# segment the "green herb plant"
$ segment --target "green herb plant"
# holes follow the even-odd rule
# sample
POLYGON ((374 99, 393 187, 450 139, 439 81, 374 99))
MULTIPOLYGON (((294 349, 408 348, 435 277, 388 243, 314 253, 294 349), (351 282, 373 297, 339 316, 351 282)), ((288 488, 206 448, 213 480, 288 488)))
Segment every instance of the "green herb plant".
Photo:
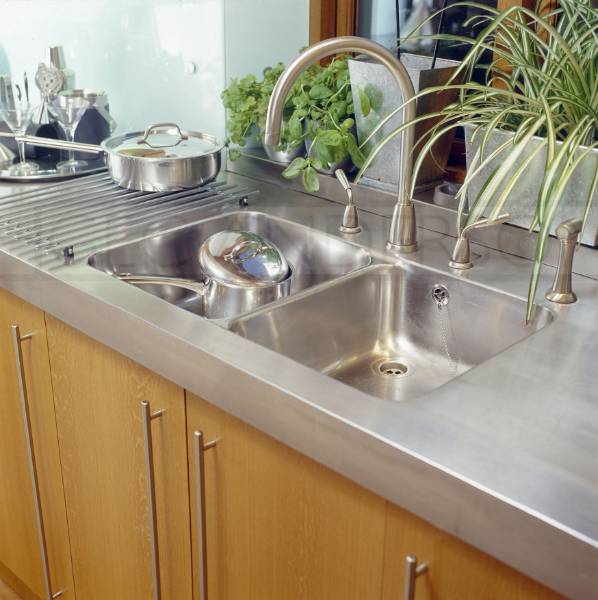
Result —
MULTIPOLYGON (((598 156, 593 150, 598 147, 598 11, 589 0, 560 0, 558 8, 548 12, 538 7, 535 11, 519 6, 499 10, 471 1, 461 1, 450 6, 478 8, 483 13, 472 19, 479 19, 482 28, 476 39, 444 34, 430 37, 437 39, 471 45, 467 55, 448 84, 425 89, 412 99, 450 89, 458 90, 458 99, 441 111, 422 116, 395 129, 373 148, 356 177, 357 182, 384 145, 407 127, 424 120, 439 117, 438 121, 427 133, 414 163, 414 183, 425 156, 444 133, 454 128, 465 126, 473 128, 473 138, 479 142, 478 148, 469 159, 469 168, 459 194, 458 229, 474 223, 483 215, 497 218, 533 159, 543 150, 546 158, 539 192, 535 204, 530 231, 538 231, 534 261, 529 285, 526 321, 531 321, 547 241, 559 206, 566 198, 565 191, 582 161, 596 159, 594 179, 583 194, 587 194, 583 217, 584 227, 598 186, 598 156), (472 181, 490 164, 493 169, 475 198, 467 198, 472 181), (473 73, 487 50, 494 56, 492 63, 485 66, 485 84, 473 81, 473 73), (499 146, 488 149, 490 138, 495 131, 512 133, 499 146), (537 145, 528 146, 535 136, 540 138, 537 145)), ((369 140, 389 120, 403 109, 403 104, 383 119, 370 135, 369 140)))
POLYGON ((293 139, 306 139, 307 156, 296 158, 283 172, 284 177, 291 179, 301 176, 304 188, 309 192, 316 192, 319 188, 318 170, 330 168, 332 164, 342 162, 348 155, 358 168, 364 163, 365 158, 356 140, 354 133, 354 108, 346 56, 335 57, 327 66, 314 65, 303 73, 296 84, 297 89, 291 101, 294 108, 288 122, 289 135, 293 139))
MULTIPOLYGON (((224 107, 228 110, 227 130, 228 136, 225 142, 229 149, 229 159, 236 160, 240 155, 240 148, 246 146, 247 139, 254 135, 259 142, 264 130, 268 102, 275 85, 285 68, 283 63, 279 63, 274 67, 264 68, 262 80, 258 80, 256 76, 251 74, 239 79, 232 79, 230 85, 221 94, 224 107)), ((281 141, 276 150, 287 151, 300 145, 303 139, 290 136, 287 120, 294 108, 292 100, 299 87, 295 86, 287 99, 281 135, 281 141)))

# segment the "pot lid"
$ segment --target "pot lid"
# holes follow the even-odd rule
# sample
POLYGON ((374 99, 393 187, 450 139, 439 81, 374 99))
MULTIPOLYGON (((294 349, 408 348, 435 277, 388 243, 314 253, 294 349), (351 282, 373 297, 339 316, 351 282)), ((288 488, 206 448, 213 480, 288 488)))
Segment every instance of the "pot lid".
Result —
POLYGON ((259 235, 251 232, 236 230, 224 230, 211 235, 201 246, 199 252, 199 262, 206 276, 221 282, 240 286, 261 287, 278 283, 286 279, 290 273, 289 265, 281 252, 275 244, 259 235))
POLYGON ((223 147, 214 136, 199 132, 183 131, 176 123, 161 123, 152 125, 143 132, 139 131, 110 138, 104 142, 106 150, 127 156, 139 158, 153 158, 168 159, 197 157, 219 151, 223 147))

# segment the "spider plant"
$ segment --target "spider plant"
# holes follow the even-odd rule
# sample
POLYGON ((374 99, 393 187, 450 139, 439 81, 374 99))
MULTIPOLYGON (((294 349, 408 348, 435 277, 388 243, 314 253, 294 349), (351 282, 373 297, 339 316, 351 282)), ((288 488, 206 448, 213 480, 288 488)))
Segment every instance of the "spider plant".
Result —
MULTIPOLYGON (((559 204, 567 201, 566 189, 581 162, 588 157, 596 162, 595 174, 588 188, 583 217, 584 228, 598 184, 598 153, 592 151, 598 146, 598 11, 591 0, 560 0, 559 7, 551 11, 515 6, 501 11, 472 1, 463 1, 450 5, 477 9, 481 14, 471 17, 465 25, 480 24, 482 29, 475 39, 445 34, 430 37, 471 45, 465 58, 447 85, 422 90, 415 98, 447 89, 458 89, 458 99, 442 111, 420 117, 395 129, 373 149, 356 177, 357 182, 384 145, 408 126, 427 118, 440 117, 420 142, 419 154, 414 161, 414 183, 426 153, 433 152, 433 145, 445 132, 457 127, 467 126, 473 129, 472 139, 478 141, 477 149, 469 159, 468 171, 459 194, 458 231, 485 215, 496 219, 503 211, 503 207, 534 158, 543 152, 545 160, 541 184, 531 219, 530 231, 538 232, 532 272, 529 285, 526 321, 531 319, 547 242, 559 204), (490 165, 492 170, 475 197, 469 199, 469 209, 465 211, 468 192, 475 177, 490 165), (489 140, 494 131, 512 132, 504 141, 488 150, 489 140), (476 83, 473 78, 474 69, 484 69, 484 84, 476 83), (490 64, 479 64, 489 52, 494 57, 490 64), (533 138, 541 138, 532 146, 528 146, 533 138)), ((384 119, 371 134, 370 138, 393 116, 404 109, 402 104, 384 119)))

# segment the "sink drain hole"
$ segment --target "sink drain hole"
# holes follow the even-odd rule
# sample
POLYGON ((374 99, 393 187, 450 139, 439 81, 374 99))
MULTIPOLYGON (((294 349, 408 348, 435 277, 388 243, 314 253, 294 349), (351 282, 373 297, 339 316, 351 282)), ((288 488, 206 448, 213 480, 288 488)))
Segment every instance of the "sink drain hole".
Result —
POLYGON ((381 374, 386 376, 393 377, 397 377, 405 375, 408 371, 408 367, 404 364, 396 361, 386 361, 379 364, 378 369, 381 374))

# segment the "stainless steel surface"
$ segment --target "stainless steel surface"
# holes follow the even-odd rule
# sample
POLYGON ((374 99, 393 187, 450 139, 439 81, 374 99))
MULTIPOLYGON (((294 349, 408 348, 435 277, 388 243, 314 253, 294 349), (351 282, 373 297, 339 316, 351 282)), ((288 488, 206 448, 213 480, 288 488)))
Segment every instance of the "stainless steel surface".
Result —
POLYGON ((32 493, 35 511, 41 563, 44 582, 44 588, 46 600, 51 600, 60 596, 64 591, 63 589, 53 594, 44 518, 41 503, 41 498, 37 464, 34 447, 28 392, 27 388, 22 349, 22 343, 32 339, 34 333, 21 335, 19 325, 14 324, 12 328, 13 343, 15 354, 19 390, 22 406, 24 433, 26 444, 32 488, 32 493))
POLYGON ((232 331, 373 396, 392 401, 406 401, 427 394, 534 333, 552 321, 550 311, 540 308, 531 327, 526 327, 522 318, 525 302, 500 293, 479 287, 458 278, 442 277, 442 286, 436 272, 412 265, 398 266, 371 266, 312 293, 233 321, 229 327, 232 331), (399 365, 397 374, 393 372, 392 363, 399 365), (380 375, 397 375, 401 377, 386 377, 380 375))
POLYGON ((162 596, 161 587, 160 560, 158 534, 158 527, 156 501, 155 480, 153 448, 153 443, 151 425, 153 420, 162 416, 166 412, 163 410, 159 410, 152 413, 150 403, 146 401, 141 401, 141 414, 143 426, 144 452, 145 456, 148 500, 149 525, 150 535, 152 565, 153 587, 153 600, 160 600, 162 596))
POLYGON ((176 124, 159 124, 149 127, 145 132, 137 131, 108 138, 99 145, 29 136, 14 136, 17 142, 25 143, 41 147, 74 150, 96 154, 105 153, 107 167, 114 182, 123 188, 140 191, 153 191, 160 192, 184 190, 204 185, 214 180, 220 171, 222 145, 215 137, 199 132, 181 131, 176 124), (153 146, 147 143, 148 136, 158 134, 172 137, 173 131, 182 135, 177 142, 153 146), (163 151, 157 156, 126 152, 141 148, 141 144, 146 144, 148 148, 167 148, 168 152, 163 151))
POLYGON ((486 228, 506 223, 510 218, 510 214, 506 213, 492 220, 486 218, 482 219, 463 228, 455 244, 449 265, 452 268, 460 270, 467 270, 472 268, 471 256, 469 239, 469 235, 473 230, 486 228))
POLYGON ((258 287, 236 286, 220 281, 219 285, 207 284, 203 297, 198 297, 199 290, 191 291, 167 285, 144 286, 145 290, 189 311, 215 319, 227 318, 246 313, 262 306, 353 271, 369 264, 369 254, 358 246, 282 219, 255 212, 233 212, 223 216, 216 217, 95 254, 89 260, 91 266, 110 274, 135 272, 136 283, 146 274, 186 279, 198 282, 206 280, 206 274, 197 258, 197 250, 210 236, 223 230, 236 230, 251 231, 272 242, 291 265, 292 276, 276 284, 258 287))
POLYGON ((148 286, 172 287, 193 293, 193 300, 187 303, 188 310, 195 310, 208 319, 221 319, 230 318, 253 310, 287 296, 291 286, 292 276, 287 277, 284 281, 263 286, 253 286, 232 284, 208 277, 202 282, 189 279, 154 275, 142 275, 114 273, 114 276, 120 280, 139 286, 148 286), (200 297, 201 301, 196 300, 196 296, 200 297))
POLYGON ((225 229, 209 236, 201 245, 199 249, 199 262, 203 271, 208 277, 223 282, 240 286, 268 286, 274 283, 279 283, 288 278, 290 274, 290 268, 283 254, 276 245, 259 234, 247 231, 225 229))
MULTIPOLYGON (((311 46, 290 63, 280 77, 271 95, 266 116, 264 143, 276 146, 280 140, 280 131, 286 99, 295 81, 307 67, 331 55, 346 53, 361 52, 379 61, 390 71, 399 86, 405 105, 402 112, 404 121, 411 122, 415 117, 414 88, 406 69, 394 55, 381 45, 368 39, 351 36, 341 36, 319 42, 311 46)), ((415 213, 411 196, 412 192, 411 178, 412 170, 412 157, 414 145, 414 126, 408 126, 401 134, 401 147, 399 169, 399 191, 389 231, 388 248, 401 253, 411 253, 417 249, 415 213)))
POLYGON ((30 173, 21 174, 12 172, 8 169, 0 169, 0 180, 16 183, 50 183, 77 178, 106 171, 106 166, 103 164, 99 165, 95 163, 91 164, 83 165, 71 171, 61 171, 56 168, 56 162, 45 165, 41 161, 37 161, 40 166, 40 170, 30 173))
MULTIPOLYGON (((202 208, 229 202, 243 202, 256 194, 255 190, 219 182, 193 190, 165 193, 149 193, 124 190, 116 186, 107 174, 99 174, 85 177, 69 182, 38 188, 18 188, 14 194, 0 200, 0 232, 5 238, 4 246, 10 248, 21 248, 21 252, 31 251, 40 254, 53 254, 71 259, 75 253, 87 254, 110 238, 117 240, 129 235, 144 233, 168 219, 188 218, 202 208)), ((128 272, 126 268, 118 272, 128 272)))
MULTIPOLYGON (((396 403, 378 399, 226 330, 226 323, 208 321, 89 267, 87 251, 141 238, 204 218, 226 218, 231 211, 264 214, 339 241, 338 225, 347 197, 334 178, 322 177, 322 191, 340 203, 295 191, 284 182, 276 186, 228 172, 227 183, 261 189, 248 211, 239 211, 237 202, 200 205, 182 217, 170 214, 142 228, 117 226, 79 234, 89 241, 66 264, 62 256, 47 255, 12 237, 0 236, 0 286, 299 451, 574 600, 596 600, 598 564, 598 473, 591 457, 598 453, 598 373, 594 366, 598 342, 590 323, 598 322, 598 281, 574 275, 572 283, 580 299, 573 308, 548 303, 555 316, 553 323, 416 400, 396 403)), ((360 247, 377 261, 419 267, 436 274, 433 284, 457 280, 525 302, 531 262, 478 245, 473 250, 483 255, 473 270, 451 275, 447 263, 455 237, 420 228, 421 249, 408 257, 398 257, 385 249, 389 219, 370 211, 390 216, 391 194, 360 188, 361 226, 360 247)), ((418 217, 431 229, 448 227, 455 213, 418 201, 418 217)), ((513 241, 512 226, 479 231, 480 239, 513 241)), ((540 287, 550 288, 555 270, 549 267, 541 277, 540 287)), ((50 197, 44 219, 62 207, 50 197)), ((70 218, 80 217, 84 202, 64 213, 70 218)), ((0 185, 0 193, 14 193, 15 186, 0 185)), ((305 296, 323 290, 302 288, 305 296)), ((477 335, 487 336, 486 322, 477 335)), ((451 294, 449 312, 456 298, 451 294)))
POLYGON ((339 228, 340 233, 353 234, 358 233, 362 230, 359 224, 358 212, 353 200, 353 195, 351 185, 348 180, 345 173, 342 169, 337 169, 334 174, 347 194, 348 203, 344 210, 342 222, 339 228))
POLYGON ((560 251, 559 262, 552 287, 546 294, 546 297, 549 301, 560 304, 571 304, 577 302, 577 296, 572 288, 572 277, 574 253, 577 245, 578 237, 582 230, 583 222, 579 219, 571 219, 560 224, 557 228, 556 233, 560 243, 560 251))
MULTIPOLYGON (((123 188, 148 191, 173 191, 197 187, 213 181, 220 171, 222 145, 214 136, 200 132, 182 131, 183 137, 177 145, 172 146, 172 140, 166 143, 168 151, 165 157, 150 158, 123 154, 125 149, 135 145, 140 146, 140 142, 150 134, 166 136, 172 138, 180 129, 172 124, 158 124, 149 128, 144 132, 133 132, 109 138, 102 143, 102 147, 106 150, 108 169, 115 182, 123 188)), ((153 147, 160 146, 163 142, 157 141, 153 147)))
POLYGON ((426 562, 418 564, 417 556, 412 555, 406 555, 405 572, 404 600, 415 600, 416 596, 416 584, 417 578, 428 571, 428 566, 426 562))
POLYGON ((208 581, 207 558, 206 523, 205 492, 205 472, 204 453, 216 446, 218 439, 204 444, 203 431, 194 431, 195 478, 195 486, 197 534, 197 566, 198 578, 199 600, 208 600, 208 581))
MULTIPOLYGON (((493 254, 486 249, 500 251, 525 259, 533 260, 535 253, 537 234, 511 224, 507 226, 473 231, 470 236, 470 242, 476 244, 475 252, 482 257, 478 262, 483 262, 493 254)), ((416 189, 415 202, 418 227, 447 236, 458 237, 456 208, 458 201, 451 206, 440 206, 434 200, 434 190, 416 189)), ((282 166, 267 159, 262 150, 255 149, 250 151, 244 151, 238 160, 229 163, 228 169, 237 174, 280 186, 287 190, 302 192, 301 181, 281 179, 282 166)), ((393 206, 394 193, 362 184, 353 185, 354 191, 358 194, 360 209, 384 217, 391 218, 393 206)), ((582 245, 577 248, 574 269, 576 274, 598 279, 598 249, 582 245)), ((345 206, 346 194, 339 188, 336 178, 320 175, 320 190, 313 195, 345 206)), ((555 268, 558 263, 559 245, 558 239, 550 237, 547 241, 544 263, 555 268)))

